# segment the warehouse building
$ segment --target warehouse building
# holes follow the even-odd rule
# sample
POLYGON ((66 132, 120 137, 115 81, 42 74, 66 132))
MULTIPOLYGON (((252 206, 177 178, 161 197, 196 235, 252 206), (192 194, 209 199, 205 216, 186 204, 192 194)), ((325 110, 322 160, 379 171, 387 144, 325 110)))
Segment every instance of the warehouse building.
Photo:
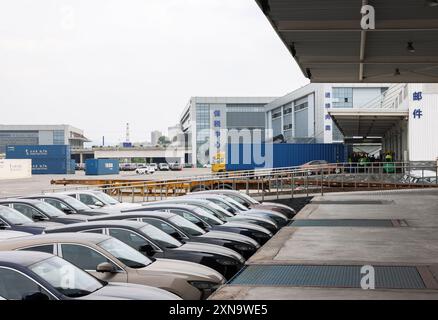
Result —
POLYGON ((184 132, 186 145, 185 162, 198 166, 212 163, 214 155, 219 151, 224 151, 226 142, 222 141, 228 130, 249 130, 252 135, 255 131, 264 136, 266 122, 265 117, 266 112, 265 106, 270 102, 276 99, 276 97, 192 97, 183 112, 180 118, 180 123, 182 131, 184 132))
POLYGON ((70 145, 72 149, 84 148, 84 142, 90 142, 90 140, 85 137, 83 131, 70 125, 0 125, 0 153, 5 153, 6 146, 11 145, 70 145))
POLYGON ((338 127, 332 120, 328 112, 332 108, 343 108, 356 109, 363 108, 381 98, 383 93, 389 88, 390 84, 331 84, 311 83, 273 101, 266 106, 267 120, 266 126, 274 137, 282 134, 286 142, 293 143, 323 143, 344 142, 344 138, 338 127))

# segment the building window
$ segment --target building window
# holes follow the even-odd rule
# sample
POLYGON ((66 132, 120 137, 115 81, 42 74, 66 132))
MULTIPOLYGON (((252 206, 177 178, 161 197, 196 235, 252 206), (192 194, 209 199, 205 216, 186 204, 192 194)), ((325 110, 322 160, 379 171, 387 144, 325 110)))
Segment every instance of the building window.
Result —
POLYGON ((282 112, 281 108, 276 108, 278 109, 274 109, 272 112, 272 119, 280 118, 282 116, 282 112))
POLYGON ((56 145, 64 145, 65 143, 65 135, 64 130, 54 130, 53 133, 53 144, 56 145))
POLYGON ((264 104, 228 104, 226 105, 227 109, 227 112, 266 112, 264 104))
MULTIPOLYGON (((210 133, 209 129, 210 129, 210 104, 197 104, 196 109, 196 128, 197 132, 196 135, 197 149, 196 151, 198 155, 200 149, 204 144, 209 143, 210 133)), ((205 153, 205 158, 209 160, 209 152, 208 147, 205 153)), ((201 164, 198 160, 198 166, 205 164, 203 163, 201 164)))
POLYGON ((339 88, 333 88, 333 99, 332 104, 334 108, 352 108, 353 106, 353 88, 341 87, 339 88))

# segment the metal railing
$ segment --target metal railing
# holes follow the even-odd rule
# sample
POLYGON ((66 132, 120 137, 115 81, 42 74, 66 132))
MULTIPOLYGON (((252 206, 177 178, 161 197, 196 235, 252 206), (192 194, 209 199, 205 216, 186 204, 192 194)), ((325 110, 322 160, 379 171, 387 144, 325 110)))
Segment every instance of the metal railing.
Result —
POLYGON ((290 195, 292 197, 299 195, 323 194, 327 192, 332 192, 362 190, 384 190, 406 188, 417 188, 438 187, 438 173, 436 164, 401 162, 382 163, 377 161, 368 163, 338 163, 305 167, 301 166, 270 169, 262 169, 230 172, 192 176, 160 181, 140 181, 124 182, 119 184, 92 186, 79 186, 45 190, 44 193, 50 192, 74 190, 99 189, 115 197, 120 201, 143 202, 161 200, 186 194, 197 190, 220 189, 232 189, 245 191, 247 194, 263 199, 268 196, 290 195))

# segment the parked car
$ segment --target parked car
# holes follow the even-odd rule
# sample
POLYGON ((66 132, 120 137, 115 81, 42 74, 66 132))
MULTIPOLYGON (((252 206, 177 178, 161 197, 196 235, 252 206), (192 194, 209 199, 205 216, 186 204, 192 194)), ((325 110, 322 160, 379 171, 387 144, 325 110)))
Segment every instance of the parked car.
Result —
POLYGON ((161 163, 158 165, 158 169, 161 171, 169 171, 170 169, 168 164, 166 163, 161 163))
POLYGON ((0 230, 0 241, 9 239, 13 239, 23 237, 31 236, 32 234, 30 233, 19 231, 4 230, 0 230))
MULTIPOLYGON (((211 201, 199 198, 183 197, 177 197, 171 199, 157 202, 153 202, 149 203, 151 205, 158 203, 163 203, 184 204, 196 206, 201 208, 205 210, 224 222, 239 222, 239 221, 258 225, 263 227, 269 230, 270 232, 275 233, 277 232, 279 228, 276 222, 269 217, 261 214, 259 215, 254 214, 250 215, 244 214, 233 214, 212 202, 211 201)), ((147 206, 149 204, 147 203, 142 204, 147 206)))
MULTIPOLYGON (((217 231, 205 231, 191 222, 178 215, 172 213, 149 211, 148 212, 130 213, 125 213, 117 215, 112 215, 110 219, 117 220, 131 220, 149 223, 183 243, 190 242, 196 242, 213 244, 222 246, 233 250, 239 253, 246 259, 253 255, 260 247, 257 242, 249 237, 239 234, 229 232, 217 231)), ((92 222, 104 220, 106 218, 99 217, 95 217, 92 222)))
POLYGON ((137 165, 134 163, 121 163, 119 166, 120 171, 133 171, 137 169, 137 165))
POLYGON ((204 199, 210 201, 216 204, 226 210, 233 215, 239 215, 244 214, 244 216, 257 216, 261 217, 270 218, 278 224, 277 228, 284 226, 290 221, 287 216, 279 212, 267 210, 253 209, 249 209, 230 198, 226 196, 222 195, 212 194, 205 194, 194 193, 183 196, 187 198, 204 199))
POLYGON ((169 166, 170 170, 175 171, 181 171, 183 169, 183 165, 179 163, 170 163, 169 166))
POLYGON ((96 208, 110 209, 112 213, 115 210, 129 208, 133 208, 140 207, 141 204, 128 203, 124 203, 120 202, 102 191, 96 190, 74 190, 60 193, 58 193, 69 196, 81 202, 87 206, 91 208, 96 208))
POLYGON ((143 208, 126 210, 123 212, 127 213, 147 211, 165 211, 174 213, 179 215, 190 221, 201 228, 205 231, 217 230, 218 231, 225 231, 237 233, 245 235, 255 240, 260 244, 263 244, 271 238, 273 234, 267 229, 257 225, 241 222, 224 222, 202 209, 194 206, 179 204, 164 204, 155 203, 157 204, 141 207, 143 208))
POLYGON ((59 226, 62 224, 52 222, 48 222, 44 221, 35 222, 31 219, 18 211, 13 209, 9 207, 0 205, 0 230, 7 230, 20 231, 32 234, 40 234, 44 232, 45 228, 50 227, 54 227, 59 226))
POLYGON ((134 285, 123 283, 112 283, 96 279, 89 274, 61 258, 45 252, 17 251, 4 251, 0 253, 0 295, 3 299, 10 300, 61 300, 78 299, 99 300, 103 299, 156 300, 176 300, 180 298, 169 292, 156 288, 138 285, 134 285), (61 285, 65 280, 66 274, 59 271, 61 270, 68 270, 68 276, 75 280, 68 283, 68 287, 61 285))
POLYGON ((152 167, 156 172, 158 169, 158 164, 156 163, 150 163, 149 166, 152 167))
POLYGON ((114 212, 119 212, 116 210, 110 210, 109 208, 101 209, 93 209, 86 205, 80 201, 66 194, 60 193, 49 193, 51 194, 36 195, 24 197, 22 198, 27 199, 35 199, 51 205, 68 215, 77 214, 86 216, 105 215, 114 212))
POLYGON ((224 276, 212 269, 199 264, 183 261, 167 259, 150 259, 124 243, 112 237, 106 235, 93 233, 53 233, 0 242, 0 251, 21 250, 40 251, 48 253, 54 253, 64 259, 101 280, 106 281, 148 285, 169 291, 184 299, 196 300, 208 295, 217 287, 225 282, 224 276))
POLYGON ((216 270, 227 278, 230 278, 241 269, 245 260, 241 255, 230 249, 210 244, 190 242, 184 244, 171 236, 150 224, 137 221, 108 220, 106 221, 97 221, 84 223, 74 224, 67 226, 48 229, 46 233, 67 232, 82 232, 91 231, 106 234, 120 240, 136 250, 149 257, 179 260, 199 263, 216 270))
POLYGON ((19 198, 15 199, 6 199, 0 200, 0 205, 7 206, 16 210, 36 222, 41 221, 45 221, 58 222, 64 224, 74 223, 87 221, 87 216, 78 214, 74 214, 68 215, 61 211, 55 207, 47 203, 34 199, 26 199, 19 198))
POLYGON ((258 209, 276 211, 284 214, 288 219, 292 219, 296 215, 296 211, 292 208, 283 204, 281 204, 270 202, 260 202, 256 200, 250 196, 242 192, 235 190, 219 189, 217 190, 211 190, 195 192, 195 194, 218 194, 227 196, 238 202, 243 205, 249 209, 258 209))
POLYGON ((136 174, 144 175, 153 174, 155 173, 155 168, 149 165, 148 165, 141 168, 137 168, 135 171, 136 174))

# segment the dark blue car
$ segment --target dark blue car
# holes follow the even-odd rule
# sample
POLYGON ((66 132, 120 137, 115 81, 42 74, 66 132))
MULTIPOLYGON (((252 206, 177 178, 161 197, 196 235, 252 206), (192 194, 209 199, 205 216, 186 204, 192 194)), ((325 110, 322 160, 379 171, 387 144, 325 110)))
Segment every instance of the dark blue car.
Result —
POLYGON ((3 206, 0 205, 0 229, 7 230, 19 231, 34 234, 40 234, 48 227, 55 227, 61 224, 42 221, 40 222, 35 222, 31 219, 21 213, 20 212, 9 207, 3 206))

